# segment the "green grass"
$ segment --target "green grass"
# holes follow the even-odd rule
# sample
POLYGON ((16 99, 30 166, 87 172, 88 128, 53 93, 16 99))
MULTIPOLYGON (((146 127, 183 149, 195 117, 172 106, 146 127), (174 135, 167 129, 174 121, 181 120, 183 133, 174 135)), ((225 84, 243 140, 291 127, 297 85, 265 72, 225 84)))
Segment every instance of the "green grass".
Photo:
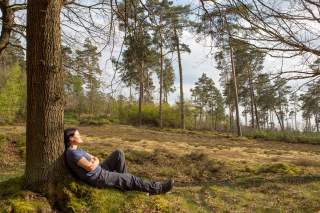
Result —
POLYGON ((73 125, 77 125, 79 124, 79 120, 78 122, 77 118, 74 113, 66 112, 64 114, 64 123, 66 124, 73 125))
POLYGON ((292 131, 284 131, 264 130, 247 130, 243 131, 244 136, 251 138, 267 140, 278 141, 282 141, 290 143, 301 143, 316 144, 320 144, 320 133, 308 133, 292 131))
MULTIPOLYGON (((151 196, 143 192, 125 192, 112 188, 98 189, 69 177, 56 188, 58 200, 52 207, 46 198, 39 194, 22 189, 24 155, 18 150, 25 149, 25 135, 18 133, 8 136, 16 141, 17 153, 20 157, 20 161, 9 167, 2 168, 0 179, 0 212, 51 212, 53 207, 61 212, 91 212, 95 213, 132 212, 179 212, 190 213, 197 212, 201 213, 210 212, 315 212, 320 210, 320 165, 316 154, 317 146, 305 146, 301 152, 307 152, 313 155, 309 158, 303 158, 299 155, 298 150, 290 150, 293 144, 283 143, 262 143, 247 139, 233 140, 233 136, 229 138, 211 136, 209 132, 183 132, 179 133, 167 131, 157 134, 156 130, 138 129, 131 127, 122 127, 127 133, 122 141, 123 132, 115 133, 121 127, 86 127, 92 137, 86 134, 87 139, 97 143, 85 143, 83 148, 101 159, 105 158, 113 150, 118 147, 123 148, 126 156, 129 172, 138 176, 155 180, 163 180, 172 176, 175 180, 175 187, 170 194, 151 196), (180 144, 179 149, 175 150, 171 150, 166 146, 159 146, 167 141, 162 138, 162 134, 166 134, 164 137, 180 144), (239 159, 232 157, 241 151, 248 154, 247 158, 239 159), (294 153, 298 158, 288 162, 287 158, 290 153, 294 153), (97 141, 99 131, 104 135, 109 132, 108 137, 97 141), (265 156, 258 161, 250 160, 260 155, 265 156), (270 156, 277 155, 278 161, 271 160, 270 156), (231 148, 241 148, 234 152, 231 148), (181 149, 189 149, 185 153, 181 149), (280 149, 283 145, 287 149, 280 149), (228 158, 222 155, 229 154, 228 158), (149 135, 144 135, 147 130, 149 135), (151 144, 154 149, 149 149, 151 144), (183 144, 183 140, 189 140, 183 144), (140 138, 144 138, 142 143, 140 138)), ((0 136, 0 144, 4 144, 7 136, 0 136)), ((6 135, 0 131, 0 135, 6 135)), ((174 148, 174 143, 170 144, 174 148)))

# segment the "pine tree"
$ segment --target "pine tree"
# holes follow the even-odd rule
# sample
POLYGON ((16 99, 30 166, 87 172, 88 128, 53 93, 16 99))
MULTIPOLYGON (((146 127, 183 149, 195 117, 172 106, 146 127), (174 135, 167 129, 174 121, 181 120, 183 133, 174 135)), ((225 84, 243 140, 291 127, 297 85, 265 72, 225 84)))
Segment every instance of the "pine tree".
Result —
POLYGON ((223 99, 219 91, 215 86, 215 84, 213 80, 208 77, 203 73, 202 75, 195 84, 195 87, 190 90, 192 94, 191 95, 193 98, 193 103, 197 110, 199 114, 200 118, 199 117, 200 122, 202 122, 203 114, 204 112, 209 111, 210 116, 211 120, 211 129, 215 128, 216 130, 217 125, 217 121, 224 117, 223 103, 223 99), (214 118, 215 115, 215 120, 214 118))
MULTIPOLYGON (((99 66, 99 58, 101 54, 97 52, 97 47, 93 45, 89 38, 86 38, 82 50, 76 50, 76 58, 75 62, 77 65, 77 71, 83 78, 83 82, 86 86, 87 90, 86 95, 88 97, 89 113, 90 117, 92 117, 94 112, 96 112, 96 103, 99 99, 101 95, 99 90, 101 84, 100 77, 102 72, 99 66)), ((77 90, 79 97, 81 90, 77 84, 77 90)), ((80 78, 76 78, 76 83, 79 83, 80 78)), ((80 104, 79 107, 80 109, 80 104)))
POLYGON ((185 5, 183 6, 172 6, 167 9, 166 14, 169 20, 167 24, 167 27, 171 28, 170 35, 169 37, 171 44, 169 44, 169 48, 173 50, 177 53, 178 58, 179 76, 179 91, 180 95, 179 96, 180 118, 180 128, 185 130, 185 111, 184 102, 183 79, 183 72, 182 61, 181 52, 191 52, 188 46, 180 41, 181 38, 185 29, 190 26, 189 13, 190 15, 190 5, 185 5))

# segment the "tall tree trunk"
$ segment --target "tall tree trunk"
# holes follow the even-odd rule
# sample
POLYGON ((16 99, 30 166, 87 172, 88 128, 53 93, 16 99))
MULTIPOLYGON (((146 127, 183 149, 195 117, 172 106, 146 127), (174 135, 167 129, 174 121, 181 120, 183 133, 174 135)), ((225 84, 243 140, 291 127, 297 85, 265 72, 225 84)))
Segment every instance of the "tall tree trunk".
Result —
POLYGON ((164 103, 168 103, 168 93, 166 92, 164 92, 164 103))
POLYGON ((253 91, 253 95, 254 107, 255 112, 256 124, 257 129, 260 129, 259 116, 257 108, 257 106, 254 93, 253 91))
POLYGON ((161 29, 160 30, 160 86, 159 109, 160 124, 160 128, 163 128, 163 120, 162 103, 163 87, 163 42, 162 38, 161 29))
POLYGON ((226 16, 224 16, 224 22, 226 29, 227 27, 228 41, 230 49, 230 56, 232 69, 232 73, 234 84, 235 103, 236 110, 236 114, 237 132, 238 136, 242 136, 241 126, 240 125, 240 119, 238 99, 238 95, 237 80, 236 72, 235 67, 233 55, 233 48, 231 42, 232 36, 230 30, 229 25, 227 21, 226 16))
POLYGON ((210 112, 211 116, 211 130, 215 129, 214 128, 214 120, 213 111, 212 107, 210 112))
POLYGON ((89 110, 90 120, 92 119, 94 110, 93 109, 93 76, 91 68, 89 68, 89 80, 90 88, 89 95, 90 93, 89 98, 89 110))
POLYGON ((184 100, 183 85, 183 81, 182 66, 181 55, 180 51, 180 47, 179 38, 177 34, 177 30, 175 26, 174 27, 174 35, 176 39, 176 44, 178 57, 179 69, 180 88, 180 127, 181 129, 185 129, 185 125, 184 116, 185 118, 184 111, 184 100))
POLYGON ((139 98, 139 126, 143 125, 142 124, 142 107, 144 96, 144 61, 141 61, 140 64, 140 81, 139 98))
POLYGON ((233 108, 229 102, 229 128, 230 132, 233 132, 234 131, 233 118, 233 108))
POLYGON ((132 86, 130 82, 129 91, 129 103, 130 105, 133 99, 132 92, 132 86))
POLYGON ((1 0, 0 3, 0 10, 2 14, 2 28, 0 36, 0 56, 9 43, 10 36, 14 22, 14 13, 13 9, 9 6, 10 1, 8 0, 1 0))
POLYGON ((245 118, 245 124, 246 128, 248 125, 248 121, 247 116, 248 118, 247 113, 248 115, 247 110, 245 106, 245 109, 243 113, 245 118))
POLYGON ((251 76, 250 68, 248 68, 249 83, 250 91, 250 102, 251 118, 251 127, 254 128, 255 128, 255 124, 254 120, 255 122, 254 113, 254 101, 253 86, 251 76))
POLYGON ((296 106, 295 109, 294 116, 295 128, 296 132, 298 130, 297 123, 297 115, 296 106))
POLYGON ((254 116, 256 120, 255 119, 256 126, 259 130, 260 128, 258 113, 257 106, 255 98, 254 88, 252 80, 252 72, 250 70, 250 66, 248 69, 249 83, 250 87, 250 91, 251 105, 252 127, 255 128, 254 121, 254 116), (255 117, 254 115, 253 113, 255 113, 255 117), (254 110, 253 108, 254 106, 254 110))
POLYGON ((47 192, 51 192, 53 184, 63 176, 64 171, 64 150, 63 135, 64 125, 63 121, 64 115, 64 93, 63 74, 61 64, 60 13, 62 4, 61 0, 54 1, 44 0, 29 0, 27 11, 27 113, 26 136, 27 145, 26 152, 25 186, 34 191, 47 192))
POLYGON ((311 120, 311 116, 309 115, 307 119, 308 119, 308 132, 311 132, 312 130, 311 120))
POLYGON ((281 120, 281 115, 279 115, 274 107, 273 108, 275 113, 278 120, 279 124, 281 128, 281 130, 284 130, 284 128, 283 124, 281 120))
POLYGON ((215 122, 214 129, 217 130, 217 125, 218 119, 217 118, 218 116, 216 112, 215 115, 215 122))
POLYGON ((315 113, 315 119, 316 131, 319 132, 319 118, 317 113, 315 113))
POLYGON ((237 132, 238 136, 242 136, 242 132, 240 124, 239 103, 238 105, 238 95, 237 80, 235 68, 233 57, 233 49, 230 43, 229 42, 230 50, 230 54, 232 69, 233 78, 234 84, 235 102, 236 112, 236 116, 237 132))
POLYGON ((199 129, 201 129, 203 125, 202 124, 202 108, 200 111, 199 125, 199 129))

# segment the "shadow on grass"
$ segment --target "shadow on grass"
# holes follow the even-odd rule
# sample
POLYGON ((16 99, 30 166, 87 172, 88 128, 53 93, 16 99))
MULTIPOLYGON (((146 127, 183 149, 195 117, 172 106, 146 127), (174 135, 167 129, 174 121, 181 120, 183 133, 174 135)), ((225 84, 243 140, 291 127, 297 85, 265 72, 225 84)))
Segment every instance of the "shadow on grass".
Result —
POLYGON ((23 177, 15 177, 2 182, 0 182, 0 200, 4 200, 5 199, 9 196, 11 196, 17 193, 22 190, 22 183, 23 177))

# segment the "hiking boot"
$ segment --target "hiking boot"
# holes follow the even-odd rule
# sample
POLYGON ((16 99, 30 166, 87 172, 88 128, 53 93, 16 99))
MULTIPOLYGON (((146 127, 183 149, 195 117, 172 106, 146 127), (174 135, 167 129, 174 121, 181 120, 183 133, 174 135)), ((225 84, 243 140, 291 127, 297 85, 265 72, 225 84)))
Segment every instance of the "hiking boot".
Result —
POLYGON ((174 180, 171 179, 166 181, 160 182, 153 182, 154 185, 159 185, 156 187, 152 187, 151 190, 148 190, 149 195, 154 195, 163 194, 171 190, 173 186, 174 180))
POLYGON ((169 191, 173 188, 174 181, 175 180, 172 179, 162 182, 161 190, 160 193, 165 193, 169 191))

